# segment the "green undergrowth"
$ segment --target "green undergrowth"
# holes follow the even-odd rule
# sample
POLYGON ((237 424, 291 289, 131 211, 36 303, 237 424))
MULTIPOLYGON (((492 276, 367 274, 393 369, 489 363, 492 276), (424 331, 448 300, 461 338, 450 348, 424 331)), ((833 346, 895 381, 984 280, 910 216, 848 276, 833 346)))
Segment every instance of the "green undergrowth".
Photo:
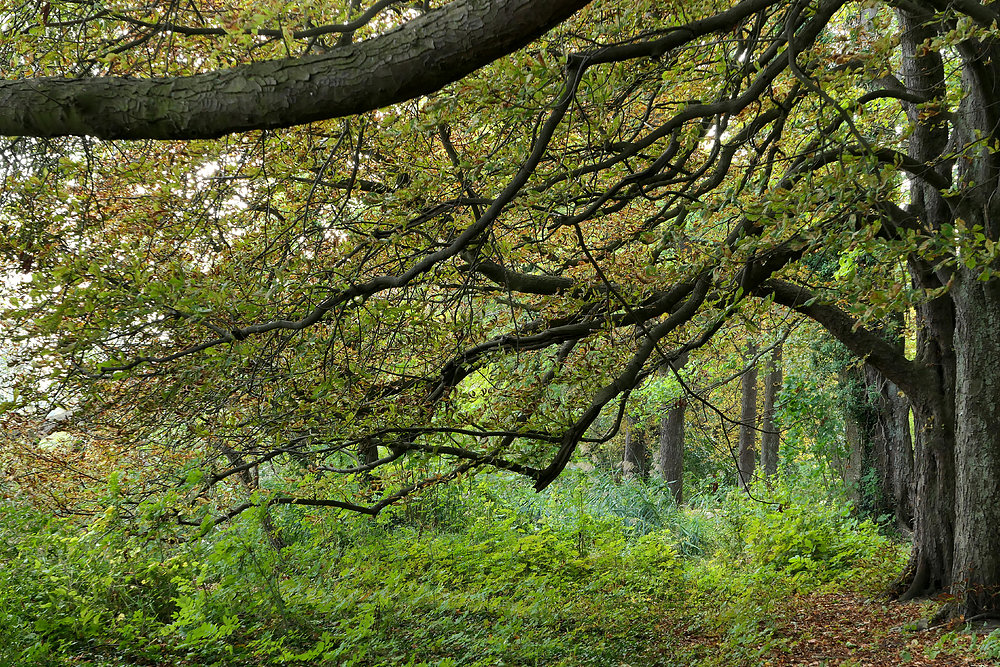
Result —
POLYGON ((290 507, 273 508, 267 523, 260 508, 246 512, 229 525, 191 541, 168 541, 164 507, 150 505, 139 520, 123 523, 113 505, 104 516, 86 523, 51 518, 17 505, 4 505, 0 528, 0 665, 608 665, 755 664, 755 657, 775 648, 770 614, 785 595, 827 588, 880 589, 899 568, 901 550, 869 523, 855 520, 843 500, 790 487, 763 492, 769 503, 753 502, 734 492, 724 498, 696 498, 687 508, 674 507, 665 488, 655 483, 624 483, 579 473, 560 480, 549 492, 535 495, 520 482, 494 476, 443 488, 372 520, 290 507), (281 543, 261 527, 270 523, 280 531, 281 543))

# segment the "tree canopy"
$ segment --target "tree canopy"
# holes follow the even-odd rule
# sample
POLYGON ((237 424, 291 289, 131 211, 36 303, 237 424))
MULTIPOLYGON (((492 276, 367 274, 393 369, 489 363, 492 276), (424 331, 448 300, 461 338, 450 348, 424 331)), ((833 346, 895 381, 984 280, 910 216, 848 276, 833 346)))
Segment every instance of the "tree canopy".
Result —
POLYGON ((907 394, 916 422, 917 516, 914 559, 904 581, 909 595, 961 588, 963 614, 988 613, 1000 588, 999 509, 983 510, 998 489, 996 312, 1000 312, 998 182, 997 8, 993 3, 748 0, 741 2, 551 2, 458 0, 448 3, 278 3, 245 7, 205 3, 144 7, 53 2, 3 15, 9 73, 0 86, 0 133, 8 135, 0 231, 9 269, 19 277, 5 317, 24 361, 18 404, 71 409, 76 427, 145 455, 147 475, 132 482, 139 496, 187 479, 192 523, 220 521, 254 504, 314 504, 374 513, 407 494, 487 465, 518 472, 542 489, 563 471, 577 447, 615 435, 631 391, 705 345, 737 313, 758 321, 776 304, 817 321, 907 394), (239 476, 251 490, 221 515, 201 516, 197 500, 239 476), (895 312, 913 317, 916 351, 908 354, 885 324, 895 312))

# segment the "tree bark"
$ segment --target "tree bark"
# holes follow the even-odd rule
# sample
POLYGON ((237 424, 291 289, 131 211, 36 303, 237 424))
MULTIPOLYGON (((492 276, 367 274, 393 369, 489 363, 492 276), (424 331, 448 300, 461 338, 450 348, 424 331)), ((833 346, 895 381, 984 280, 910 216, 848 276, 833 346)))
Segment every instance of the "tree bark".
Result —
MULTIPOLYGON (((861 503, 862 495, 860 491, 862 476, 862 462, 865 445, 863 433, 864 429, 860 421, 852 415, 847 415, 844 426, 844 438, 846 446, 846 457, 839 452, 834 453, 835 465, 840 478, 844 482, 851 500, 856 506, 861 503)), ((840 374, 838 380, 842 386, 849 384, 854 374, 848 372, 840 374)))
POLYGON ((775 347, 767 363, 766 370, 762 411, 761 438, 761 466, 765 477, 770 478, 776 475, 778 467, 778 460, 780 436, 775 420, 776 408, 776 400, 783 383, 782 354, 782 345, 780 341, 775 347))
MULTIPOLYGON (((942 296, 917 306, 917 363, 930 371, 923 385, 907 387, 914 413, 914 471, 916 495, 913 554, 902 579, 902 600, 949 590, 952 580, 955 520, 955 425, 954 416, 955 357, 953 344, 955 320, 954 306, 949 296, 942 296)), ((901 29, 902 78, 907 88, 921 92, 930 103, 946 105, 946 76, 940 52, 924 48, 923 44, 937 35, 932 9, 898 11, 901 29)), ((922 105, 910 104, 904 106, 912 131, 908 147, 909 157, 926 164, 932 165, 947 184, 952 182, 951 164, 940 159, 949 146, 949 128, 945 122, 936 122, 924 115, 922 105)), ((920 213, 925 227, 940 231, 953 222, 955 212, 938 190, 923 179, 911 181, 909 208, 920 213)), ((914 254, 908 263, 915 286, 927 291, 945 286, 948 277, 914 254)))
POLYGON ((361 42, 339 46, 324 54, 267 61, 185 77, 156 78, 92 77, 73 79, 54 77, 0 81, 0 135, 60 136, 87 135, 107 139, 185 139, 214 138, 233 132, 280 128, 370 111, 430 93, 521 47, 558 25, 591 0, 456 0, 380 36, 361 42))
POLYGON ((913 553, 899 585, 902 600, 930 595, 949 590, 952 580, 955 521, 955 431, 954 398, 955 358, 953 345, 954 317, 951 299, 939 298, 919 307, 917 325, 917 358, 932 371, 926 387, 918 391, 914 387, 916 398, 912 401, 915 428, 914 439, 915 516, 913 553))
MULTIPOLYGON (((909 403, 900 393, 899 388, 874 367, 867 363, 859 368, 849 368, 842 376, 841 381, 847 392, 846 420, 847 439, 851 449, 851 474, 844 478, 852 487, 852 495, 860 510, 878 517, 888 515, 893 516, 900 530, 907 533, 912 532, 913 510, 913 454, 909 423, 909 403)), ((901 341, 898 349, 903 354, 901 341)))
POLYGON ((669 485, 676 504, 680 505, 683 501, 683 467, 685 424, 685 418, 687 399, 683 396, 674 400, 660 422, 659 453, 659 468, 662 479, 669 485))
POLYGON ((863 469, 872 469, 876 472, 879 490, 884 502, 878 509, 895 517, 897 527, 904 532, 912 531, 913 524, 913 452, 909 421, 909 403, 895 384, 888 380, 875 368, 867 364, 862 368, 866 392, 873 404, 873 420, 868 425, 867 444, 863 469))
POLYGON ((647 480, 649 476, 649 452, 645 433, 641 427, 634 418, 628 415, 622 466, 623 479, 637 479, 647 480))
MULTIPOLYGON (((359 466, 365 466, 373 464, 379 459, 378 447, 376 443, 370 440, 365 440, 358 444, 357 453, 357 458, 359 466)), ((362 493, 366 498, 374 498, 381 494, 379 479, 373 470, 365 470, 358 476, 363 486, 362 493)))
POLYGON ((1000 612, 1000 462, 1000 357, 1000 281, 981 282, 971 271, 962 270, 951 292, 956 303, 956 437, 955 556, 952 575, 953 591, 960 601, 960 613, 968 617, 1000 612))
POLYGON ((741 412, 739 432, 738 473, 738 482, 742 489, 747 490, 755 471, 757 454, 756 443, 757 425, 757 385, 758 373, 755 358, 757 349, 756 344, 750 343, 747 352, 747 359, 752 361, 752 365, 743 374, 741 380, 741 412))
POLYGON ((958 199, 957 221, 984 238, 982 243, 958 249, 950 293, 955 309, 954 349, 956 354, 955 411, 955 536, 952 584, 959 606, 957 613, 969 618, 985 616, 1000 617, 1000 424, 1000 277, 1000 261, 986 243, 1000 243, 1000 156, 990 148, 976 145, 985 136, 994 147, 1000 139, 1000 42, 994 38, 963 41, 961 52, 963 57, 962 86, 965 93, 959 106, 954 145, 976 146, 966 150, 956 164, 957 179, 962 187, 962 197, 958 199))

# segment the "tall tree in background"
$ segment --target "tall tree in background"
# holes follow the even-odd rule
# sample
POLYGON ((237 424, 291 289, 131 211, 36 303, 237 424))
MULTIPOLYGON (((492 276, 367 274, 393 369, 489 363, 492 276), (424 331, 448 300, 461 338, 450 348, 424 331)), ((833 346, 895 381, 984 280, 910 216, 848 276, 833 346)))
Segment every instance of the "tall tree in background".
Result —
POLYGON ((866 365, 866 382, 876 398, 880 413, 886 415, 886 419, 880 420, 873 438, 874 468, 877 472, 883 495, 889 500, 889 508, 895 516, 897 525, 903 533, 913 530, 914 510, 914 487, 913 470, 914 456, 910 423, 910 405, 896 386, 871 367, 866 365))
POLYGON ((673 400, 660 420, 659 433, 658 466, 662 480, 667 483, 671 490, 675 503, 679 505, 683 503, 684 469, 683 461, 684 456, 685 416, 688 398, 681 396, 673 400))
MULTIPOLYGON (((688 397, 684 394, 674 398, 663 408, 665 413, 661 417, 658 424, 659 442, 657 464, 662 480, 668 484, 672 492, 675 503, 679 505, 684 501, 684 461, 685 419, 688 397)), ((688 363, 686 355, 672 364, 672 372, 678 372, 688 363)))
POLYGON ((971 617, 1000 611, 1000 383, 1000 339, 995 334, 1000 306, 1000 60, 996 3, 745 0, 739 3, 456 1, 422 11, 380 1, 355 17, 344 7, 172 5, 157 8, 53 2, 36 11, 24 5, 3 14, 5 77, 0 84, 0 134, 23 136, 7 145, 0 229, 10 269, 25 274, 8 319, 38 370, 54 376, 39 400, 37 378, 25 377, 21 401, 63 401, 83 408, 74 419, 126 443, 170 442, 208 468, 203 492, 236 473, 217 453, 223 440, 252 467, 300 464, 302 486, 261 475, 269 503, 323 504, 371 513, 409 493, 486 465, 519 472, 543 488, 562 471, 580 442, 608 440, 619 429, 628 393, 671 361, 702 346, 750 297, 776 302, 814 319, 905 393, 914 411, 915 552, 900 586, 904 597, 951 590, 957 612, 971 617), (913 359, 875 332, 877 321, 908 308, 916 313, 917 343, 913 359), (369 505, 332 480, 379 465, 385 471, 386 495, 369 505), (812 267, 835 256, 838 280, 825 282, 812 267), (421 474, 392 481, 390 472, 409 465, 421 474), (371 443, 377 456, 355 459, 361 443, 371 443), (444 470, 419 465, 430 456, 450 463, 444 470), (598 433, 597 418, 610 412, 613 426, 598 433), (900 266, 910 274, 912 287, 898 283, 900 266), (853 258, 874 258, 862 271, 853 258))
POLYGON ((849 367, 845 373, 847 390, 846 403, 851 465, 854 477, 851 482, 858 486, 859 501, 866 505, 866 510, 878 516, 887 515, 894 517, 897 527, 904 532, 912 531, 913 511, 913 452, 909 421, 909 405, 896 386, 869 364, 849 367))
POLYGON ((646 480, 649 476, 649 467, 650 456, 646 432, 641 423, 630 416, 626 416, 627 423, 625 433, 622 466, 622 474, 624 478, 629 478, 646 480))
POLYGON ((765 363, 764 390, 762 405, 760 455, 762 472, 769 479, 777 474, 780 439, 780 433, 775 421, 777 397, 782 387, 783 381, 782 354, 782 341, 778 341, 775 345, 765 363))
POLYGON ((757 434, 758 394, 757 345, 752 342, 748 344, 745 356, 749 364, 740 378, 740 422, 738 434, 738 451, 737 455, 738 469, 738 479, 740 487, 748 491, 749 484, 754 478, 757 462, 757 434))

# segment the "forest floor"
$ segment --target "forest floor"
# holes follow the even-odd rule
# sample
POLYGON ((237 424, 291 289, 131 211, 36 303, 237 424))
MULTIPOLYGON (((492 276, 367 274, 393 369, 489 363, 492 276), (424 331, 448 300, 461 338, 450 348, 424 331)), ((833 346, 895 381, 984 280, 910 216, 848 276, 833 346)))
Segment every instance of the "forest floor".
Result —
MULTIPOLYGON (((924 602, 901 603, 865 598, 853 593, 829 593, 797 596, 787 599, 778 611, 782 620, 777 623, 767 649, 760 657, 760 665, 770 667, 895 667, 903 665, 917 667, 996 667, 995 661, 972 656, 972 647, 984 636, 964 631, 964 623, 926 628, 926 619, 933 607, 924 602)), ((687 641, 705 654, 718 656, 722 637, 708 634, 689 637, 687 641)))
POLYGON ((944 600, 898 604, 881 595, 905 564, 908 548, 881 534, 872 522, 857 520, 845 504, 786 489, 781 511, 734 493, 714 501, 719 510, 676 510, 671 497, 651 485, 583 484, 583 477, 547 499, 497 478, 463 491, 452 523, 428 527, 400 511, 397 523, 352 522, 333 515, 278 514, 293 541, 275 550, 262 523, 251 514, 198 540, 169 543, 172 528, 161 522, 164 539, 151 539, 130 523, 101 522, 82 532, 78 522, 40 515, 34 507, 0 503, 0 667, 137 667, 398 665, 483 667, 533 665, 564 667, 1000 667, 1000 636, 968 633, 963 622, 926 629, 944 600), (659 523, 626 525, 614 508, 642 508, 659 523))

